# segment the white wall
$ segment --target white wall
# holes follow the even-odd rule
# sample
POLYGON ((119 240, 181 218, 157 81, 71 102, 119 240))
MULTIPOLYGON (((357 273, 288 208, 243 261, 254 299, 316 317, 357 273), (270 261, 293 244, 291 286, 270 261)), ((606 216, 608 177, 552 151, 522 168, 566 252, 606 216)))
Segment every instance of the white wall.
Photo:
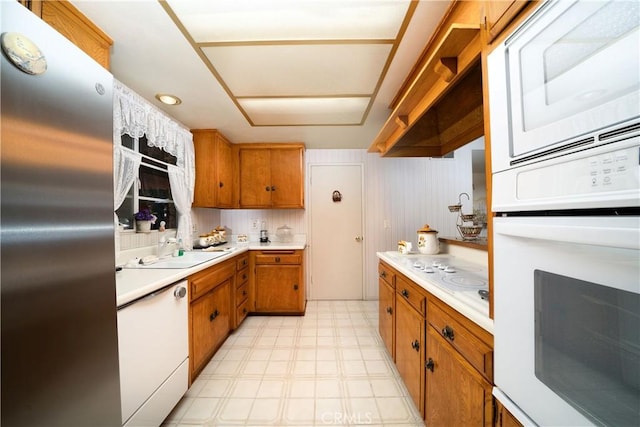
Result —
MULTIPOLYGON (((361 150, 306 150, 307 178, 309 165, 316 163, 363 163, 365 172, 365 267, 366 299, 377 299, 378 293, 376 252, 397 249, 397 240, 407 240, 416 243, 416 231, 426 223, 439 232, 439 236, 456 236, 456 215, 449 212, 447 205, 457 204, 459 192, 467 192, 473 201, 472 189, 471 148, 467 146, 455 151, 454 159, 408 158, 389 159, 361 150), (389 226, 385 229, 385 220, 389 226)), ((306 210, 220 210, 194 209, 194 215, 200 233, 221 225, 231 228, 233 234, 247 233, 256 237, 259 230, 251 230, 252 219, 266 220, 269 233, 275 234, 277 227, 287 224, 297 234, 307 234, 308 228, 306 210)), ((463 209, 466 214, 472 212, 472 202, 463 197, 463 209)))

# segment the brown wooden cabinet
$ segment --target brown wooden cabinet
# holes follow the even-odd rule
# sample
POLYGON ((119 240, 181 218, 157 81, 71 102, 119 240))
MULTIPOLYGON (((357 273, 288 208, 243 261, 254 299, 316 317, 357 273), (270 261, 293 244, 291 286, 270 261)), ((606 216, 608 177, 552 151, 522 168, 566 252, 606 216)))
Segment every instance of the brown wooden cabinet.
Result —
POLYGON ((239 149, 239 195, 241 208, 304 208, 304 144, 240 144, 239 149))
POLYGON ((510 1, 504 0, 502 1, 485 1, 486 30, 487 32, 487 42, 493 41, 510 23, 530 1, 522 0, 516 0, 510 1))
POLYGON ((424 370, 425 350, 425 326, 426 292, 400 274, 396 274, 395 335, 395 360, 398 371, 410 394, 421 414, 425 415, 424 409, 425 374, 424 370))
POLYGON ((190 378, 189 383, 191 384, 229 334, 232 324, 232 302, 231 298, 232 288, 235 284, 236 264, 234 258, 196 273, 189 277, 190 304, 189 311, 189 352, 190 378))
POLYGON ((395 361, 395 313, 396 309, 395 296, 395 271, 381 261, 378 268, 379 276, 379 333, 391 358, 395 361))
POLYGON ((112 39, 108 36, 87 18, 75 7, 69 2, 65 0, 48 1, 38 0, 19 0, 20 3, 24 5, 77 46, 101 65, 108 70, 110 67, 110 48, 113 43, 112 39))
POLYGON ((306 304, 303 265, 304 250, 266 251, 251 251, 251 264, 254 268, 253 281, 253 291, 249 291, 253 298, 253 311, 260 313, 285 314, 304 314, 306 304))
POLYGON ((429 426, 475 426, 490 427, 493 422, 493 399, 491 394, 493 381, 493 336, 488 332, 400 273, 387 263, 380 261, 378 266, 380 295, 379 300, 379 326, 380 334, 395 362, 399 373, 410 395, 429 426), (391 337, 388 330, 390 322, 394 327, 391 337))
POLYGON ((196 174, 193 206, 201 207, 228 208, 237 207, 237 199, 235 189, 235 178, 236 163, 233 146, 220 132, 214 129, 203 129, 199 130, 192 130, 195 153, 195 162, 196 174))
POLYGON ((249 312, 249 270, 249 257, 248 253, 237 256, 236 259, 236 280, 234 297, 235 305, 235 310, 233 324, 234 329, 238 328, 249 312))
POLYGON ((427 333, 427 351, 426 400, 425 417, 426 425, 433 426, 450 426, 489 427, 492 423, 492 385, 473 368, 442 336, 439 332, 429 325, 427 333))
POLYGON ((523 427, 523 425, 502 405, 500 401, 494 398, 495 412, 494 427, 523 427))
POLYGON ((427 314, 428 323, 427 328, 425 415, 426 425, 490 427, 493 423, 493 399, 491 394, 493 375, 493 336, 436 298, 431 296, 428 303, 427 314))

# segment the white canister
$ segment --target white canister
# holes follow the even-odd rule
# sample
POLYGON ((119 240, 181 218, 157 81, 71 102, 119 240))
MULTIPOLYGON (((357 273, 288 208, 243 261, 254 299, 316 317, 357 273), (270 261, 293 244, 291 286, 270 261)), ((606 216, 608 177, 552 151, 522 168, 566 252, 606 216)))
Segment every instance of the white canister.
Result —
POLYGON ((439 243, 436 230, 430 228, 429 224, 425 224, 421 229, 417 231, 417 243, 419 252, 423 254, 429 254, 431 255, 439 253, 439 243))

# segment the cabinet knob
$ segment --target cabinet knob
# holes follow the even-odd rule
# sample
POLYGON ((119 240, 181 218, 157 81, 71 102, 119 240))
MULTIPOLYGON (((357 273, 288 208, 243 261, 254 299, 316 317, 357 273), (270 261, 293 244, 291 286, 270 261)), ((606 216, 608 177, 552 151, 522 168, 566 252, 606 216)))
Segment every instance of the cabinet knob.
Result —
POLYGON ((406 298, 410 297, 409 296, 408 290, 404 289, 401 291, 401 295, 406 298))
POLYGON ((271 190, 270 186, 266 186, 265 189, 267 191, 271 191, 271 190))
POLYGON ((243 290, 242 295, 245 296, 247 295, 247 291, 245 290, 243 290))
POLYGON ((435 363, 432 358, 428 358, 428 360, 425 365, 426 369, 431 370, 429 371, 434 372, 435 363))
POLYGON ((380 273, 380 277, 385 278, 386 278, 386 273, 387 272, 383 271, 380 273))
POLYGON ((387 306, 386 311, 388 314, 392 314, 392 307, 388 307, 387 306))
POLYGON ((274 261, 279 263, 281 260, 281 258, 280 257, 276 257, 275 259, 276 260, 274 261))
POLYGON ((442 330, 442 336, 452 341, 454 340, 454 331, 451 327, 447 325, 442 330))
POLYGON ((210 314, 209 319, 211 321, 215 320, 218 316, 220 313, 216 308, 213 313, 210 314))
POLYGON ((271 187, 271 191, 276 191, 276 187, 272 185, 271 187))
POLYGON ((418 340, 414 340, 411 344, 411 346, 415 351, 419 351, 420 347, 420 342, 418 340))
POLYGON ((298 284, 294 284, 293 287, 294 290, 298 290, 299 287, 298 284))
POLYGON ((219 182, 219 188, 221 188, 225 185, 224 184, 223 182, 219 182))

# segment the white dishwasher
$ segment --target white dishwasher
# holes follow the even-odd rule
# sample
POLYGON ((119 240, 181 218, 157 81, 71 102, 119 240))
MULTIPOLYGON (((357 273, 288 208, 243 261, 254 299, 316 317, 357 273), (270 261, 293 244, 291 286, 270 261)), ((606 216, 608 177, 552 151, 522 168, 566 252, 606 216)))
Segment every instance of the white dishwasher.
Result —
POLYGON ((158 427, 188 389, 188 314, 187 281, 185 280, 165 287, 120 307, 117 313, 122 413, 122 425, 129 427, 158 427))

